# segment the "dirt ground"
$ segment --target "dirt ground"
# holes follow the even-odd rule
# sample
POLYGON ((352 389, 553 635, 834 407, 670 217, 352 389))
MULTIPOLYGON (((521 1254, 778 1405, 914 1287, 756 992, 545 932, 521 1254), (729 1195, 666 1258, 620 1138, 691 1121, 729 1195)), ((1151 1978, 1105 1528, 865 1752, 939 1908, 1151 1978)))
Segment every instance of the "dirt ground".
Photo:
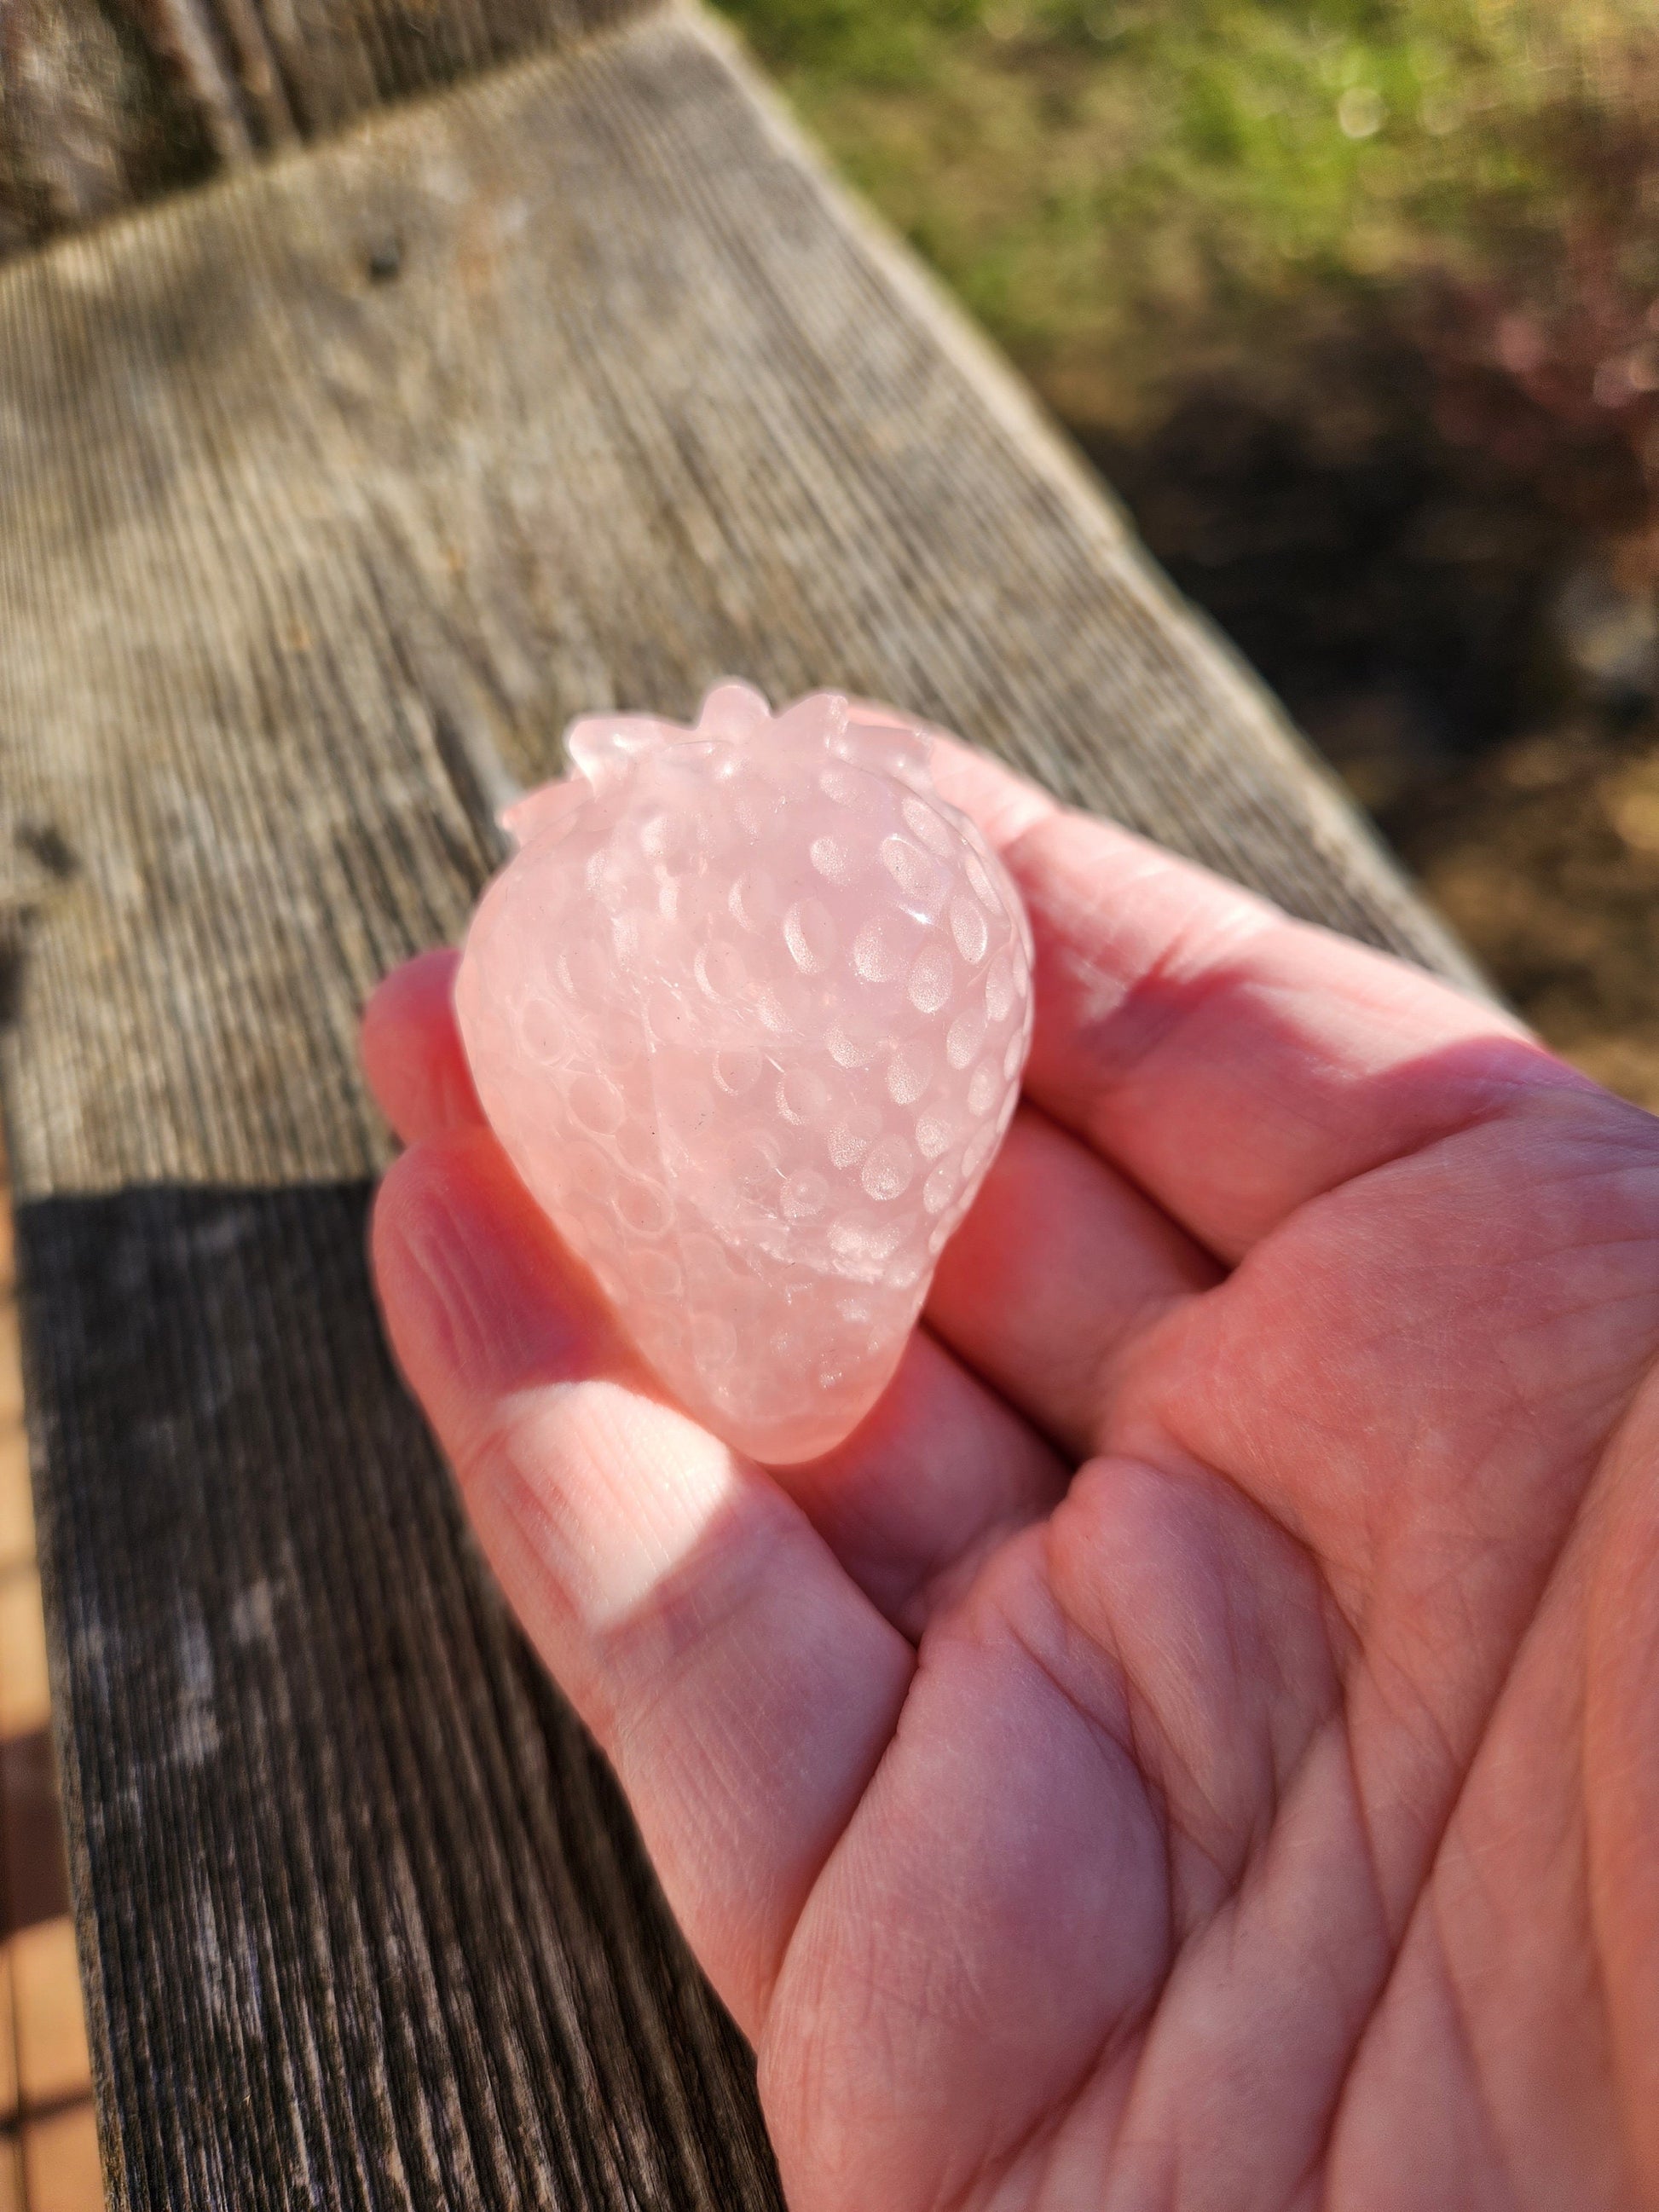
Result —
POLYGON ((1194 393, 1152 439, 1131 445, 1079 432, 1163 562, 1267 677, 1503 992, 1553 1045, 1613 1087, 1659 1111, 1659 623, 1650 595, 1623 588, 1610 565, 1624 515, 1565 511, 1558 487, 1438 437, 1408 364, 1349 387, 1347 405, 1297 413, 1277 400, 1219 388, 1194 393))
POLYGON ((1382 813, 1382 825, 1426 890, 1518 1009, 1556 1048, 1614 1089, 1659 1111, 1659 723, 1647 718, 1624 729, 1587 716, 1503 742, 1467 768, 1382 813))

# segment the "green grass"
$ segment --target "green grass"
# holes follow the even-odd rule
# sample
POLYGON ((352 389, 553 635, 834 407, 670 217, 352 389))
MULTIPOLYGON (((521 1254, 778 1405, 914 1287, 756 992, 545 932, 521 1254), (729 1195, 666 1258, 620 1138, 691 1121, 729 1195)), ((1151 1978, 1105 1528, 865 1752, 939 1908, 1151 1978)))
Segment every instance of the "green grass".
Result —
POLYGON ((1635 301, 1659 290, 1652 180, 1659 173, 1659 19, 1643 0, 722 0, 842 168, 933 262, 1069 418, 1085 427, 1132 432, 1195 374, 1249 364, 1260 374, 1318 331, 1443 280, 1520 303, 1546 321, 1574 314, 1575 269, 1590 252, 1607 280, 1635 301))

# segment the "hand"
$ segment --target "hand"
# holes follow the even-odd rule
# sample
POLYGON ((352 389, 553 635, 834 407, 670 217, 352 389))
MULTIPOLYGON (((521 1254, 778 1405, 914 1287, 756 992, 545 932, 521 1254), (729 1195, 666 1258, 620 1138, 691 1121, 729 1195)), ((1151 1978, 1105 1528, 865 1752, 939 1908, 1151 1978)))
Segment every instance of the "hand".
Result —
POLYGON ((374 1257, 392 1345, 453 1462, 479 1535, 527 1632, 616 1765, 677 1916, 759 2057, 761 2090, 793 2212, 1097 2212, 1097 2208, 1602 2208, 1659 2201, 1659 1124, 1566 1069, 1490 1007, 1315 929, 951 749, 939 782, 996 842, 1027 899, 1037 943, 1037 1029, 1023 1105, 889 1393, 854 1437, 823 1462, 773 1474, 740 1461, 651 1393, 595 1297, 481 1126, 448 1007, 453 956, 431 954, 384 985, 365 1021, 367 1067, 408 1150, 387 1176, 374 1213, 374 1257))

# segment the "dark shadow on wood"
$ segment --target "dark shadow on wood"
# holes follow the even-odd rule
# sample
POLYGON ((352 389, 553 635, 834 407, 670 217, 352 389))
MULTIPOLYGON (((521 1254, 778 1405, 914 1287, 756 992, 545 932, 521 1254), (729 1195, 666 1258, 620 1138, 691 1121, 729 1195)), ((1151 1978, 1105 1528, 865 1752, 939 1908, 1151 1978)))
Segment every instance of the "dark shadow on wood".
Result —
POLYGON ((602 2207, 763 2208, 779 2203, 746 2050, 699 1976, 667 1914, 610 1772, 510 1624, 464 1528, 448 1477, 381 1346, 365 1260, 367 1183, 264 1189, 158 1187, 23 1203, 16 1218, 42 1560, 53 1632, 57 1734, 76 1869, 113 2202, 123 2206, 602 2207))

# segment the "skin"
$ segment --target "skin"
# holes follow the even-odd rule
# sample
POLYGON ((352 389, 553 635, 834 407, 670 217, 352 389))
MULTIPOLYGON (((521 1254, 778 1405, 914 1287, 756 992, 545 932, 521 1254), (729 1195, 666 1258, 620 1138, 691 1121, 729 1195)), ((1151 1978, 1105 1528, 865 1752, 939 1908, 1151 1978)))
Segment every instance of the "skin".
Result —
POLYGON ((1023 1106, 888 1395, 827 1460, 772 1473, 738 1459, 657 1396, 482 1125, 448 1006, 454 956, 430 954, 390 978, 367 1010, 363 1056, 382 1106, 408 1146, 379 1194, 373 1257, 392 1346, 453 1465, 477 1530, 527 1632, 616 1765, 681 1925, 759 2056, 761 2090, 793 2212, 1150 2212, 1150 2208, 1601 2208, 1659 2201, 1659 1123, 1565 1067, 1502 1016, 1396 963, 1306 926, 957 750, 940 748, 939 788, 981 822, 1024 891, 1037 940, 1037 1030, 1023 1106))

